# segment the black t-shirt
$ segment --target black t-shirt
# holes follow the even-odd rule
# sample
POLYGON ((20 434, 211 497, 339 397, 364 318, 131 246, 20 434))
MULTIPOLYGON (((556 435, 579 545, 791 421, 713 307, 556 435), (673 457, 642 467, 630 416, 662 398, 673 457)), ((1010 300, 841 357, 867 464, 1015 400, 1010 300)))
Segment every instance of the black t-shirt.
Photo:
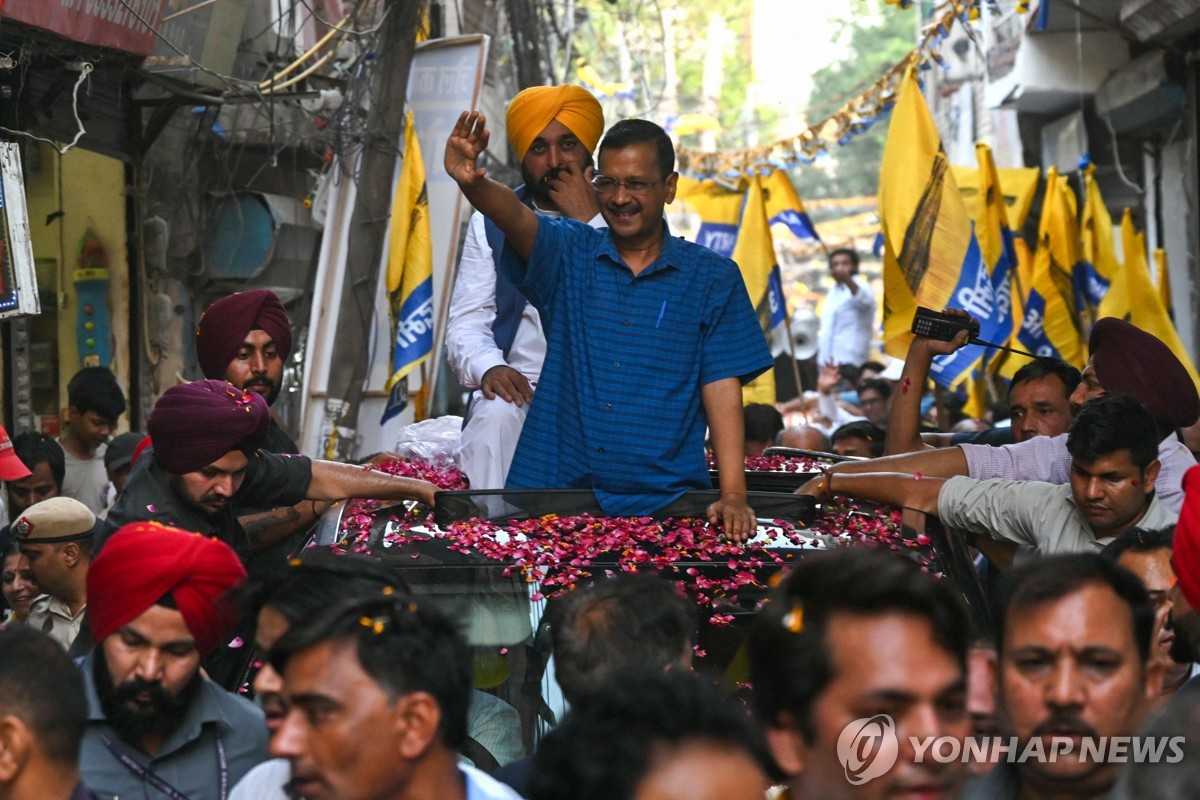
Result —
POLYGON ((269 508, 294 505, 305 499, 312 477, 312 460, 303 456, 285 456, 260 450, 250 459, 244 479, 238 491, 216 517, 210 517, 181 499, 170 486, 165 472, 154 457, 153 446, 142 453, 130 474, 125 489, 109 513, 106 528, 97 539, 96 550, 119 527, 136 521, 152 521, 215 537, 228 543, 245 562, 248 554, 248 539, 237 518, 242 508, 269 508))

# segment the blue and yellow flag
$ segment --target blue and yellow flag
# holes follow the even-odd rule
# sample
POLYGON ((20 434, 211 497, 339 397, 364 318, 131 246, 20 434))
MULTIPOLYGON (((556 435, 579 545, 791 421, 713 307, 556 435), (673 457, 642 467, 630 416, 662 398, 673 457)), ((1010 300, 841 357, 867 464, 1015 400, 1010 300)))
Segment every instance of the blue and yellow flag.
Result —
POLYGON ((1052 166, 1047 173, 1037 249, 1034 256, 1031 285, 1027 290, 1018 340, 1025 349, 1037 355, 1057 357, 1081 369, 1084 364, 1084 349, 1080 317, 1076 305, 1074 275, 1079 259, 1079 239, 1068 186, 1052 166))
POLYGON ((709 179, 699 181, 681 175, 677 183, 676 198, 683 201, 694 210, 701 220, 695 239, 696 242, 726 257, 731 257, 737 240, 739 221, 745 198, 744 184, 734 187, 709 179))
MULTIPOLYGON (((884 350, 891 356, 904 359, 911 339, 911 325, 918 305, 939 310, 948 306, 962 308, 981 321, 981 338, 994 342, 1000 322, 993 283, 935 126, 911 65, 904 76, 898 101, 892 115, 882 161, 879 205, 884 237, 884 350)), ((968 346, 949 356, 936 359, 930 375, 938 384, 951 387, 967 376, 982 354, 980 346, 968 346)))
POLYGON ((428 198, 423 163, 412 111, 406 113, 403 163, 392 206, 388 248, 387 287, 394 336, 392 344, 392 366, 387 388, 391 394, 382 419, 383 423, 402 411, 408 403, 406 376, 432 353, 434 332, 433 307, 432 250, 428 198))
MULTIPOLYGON (((749 181, 735 248, 732 258, 738 264, 767 341, 771 341, 773 331, 779 326, 786 326, 787 314, 783 299, 780 272, 776 258, 761 178, 755 174, 749 181)), ((776 400, 774 370, 769 370, 742 388, 744 404, 757 403, 774 404, 776 400)))
POLYGON ((820 241, 820 237, 806 212, 803 204, 786 172, 777 168, 772 170, 763 181, 763 189, 766 194, 766 211, 770 224, 783 224, 798 238, 820 241))
POLYGON ((1095 166, 1090 164, 1084 172, 1085 196, 1083 209, 1080 220, 1081 246, 1081 261, 1075 273, 1077 303, 1087 315, 1090 322, 1094 322, 1098 317, 1098 309, 1119 268, 1114 247, 1112 219, 1100 193, 1099 188, 1094 176, 1095 166))

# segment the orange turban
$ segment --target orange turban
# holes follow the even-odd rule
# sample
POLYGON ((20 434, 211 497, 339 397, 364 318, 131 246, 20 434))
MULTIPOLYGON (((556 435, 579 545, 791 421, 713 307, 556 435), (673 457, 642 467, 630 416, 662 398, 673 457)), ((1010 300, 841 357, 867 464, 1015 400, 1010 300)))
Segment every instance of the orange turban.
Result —
POLYGON ((523 90, 514 97, 508 106, 506 124, 509 141, 519 160, 523 160, 533 142, 551 121, 558 121, 571 131, 590 152, 594 151, 604 128, 603 112, 599 103, 593 95, 581 87, 572 85, 534 87, 523 90))
POLYGON ((234 551, 222 542, 152 522, 137 522, 124 526, 115 532, 89 567, 87 578, 87 599, 93 637, 99 643, 139 616, 168 594, 180 612, 201 653, 207 655, 218 648, 237 623, 236 605, 229 593, 245 582, 246 572, 234 551))

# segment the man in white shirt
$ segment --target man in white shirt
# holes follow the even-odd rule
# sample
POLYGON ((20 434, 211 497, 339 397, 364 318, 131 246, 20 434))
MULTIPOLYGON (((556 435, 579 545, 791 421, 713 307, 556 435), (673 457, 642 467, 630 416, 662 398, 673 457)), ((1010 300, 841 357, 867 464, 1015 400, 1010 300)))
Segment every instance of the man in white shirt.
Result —
MULTIPOLYGON (((538 312, 507 279, 498 276, 497 265, 504 238, 502 232, 476 212, 469 224, 450 307, 446 343, 448 361, 464 388, 474 390, 458 450, 458 463, 474 489, 502 489, 547 349, 538 312)), ((604 128, 603 112, 595 98, 579 86, 532 87, 517 94, 509 105, 506 122, 509 141, 519 159, 524 185, 517 193, 540 215, 567 216, 602 228, 604 224, 590 179, 593 151, 604 128)))
POLYGON ((818 338, 818 366, 849 364, 858 367, 868 360, 873 336, 876 302, 867 279, 858 275, 859 259, 857 252, 848 248, 838 248, 829 252, 830 267, 835 283, 825 298, 818 338))

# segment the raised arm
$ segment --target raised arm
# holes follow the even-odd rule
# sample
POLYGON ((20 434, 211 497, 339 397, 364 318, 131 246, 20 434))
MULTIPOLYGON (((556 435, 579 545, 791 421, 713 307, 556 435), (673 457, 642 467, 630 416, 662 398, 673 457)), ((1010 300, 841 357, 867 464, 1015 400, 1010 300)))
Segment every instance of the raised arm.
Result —
POLYGON ((922 439, 920 429, 921 399, 934 356, 953 353, 967 343, 968 332, 964 328, 949 342, 940 341, 921 336, 914 337, 909 347, 899 385, 893 395, 888 421, 887 434, 884 454, 889 455, 921 451, 930 448, 922 439))
POLYGON ((522 260, 527 260, 532 251, 538 228, 538 222, 535 213, 521 202, 509 188, 486 177, 487 170, 477 166, 477 160, 486 148, 490 135, 486 127, 486 118, 478 112, 462 112, 448 139, 444 159, 445 170, 455 180, 470 203, 485 216, 492 220, 504 233, 508 243, 522 260))
POLYGON ((902 454, 861 461, 850 461, 833 465, 828 471, 838 474, 857 474, 877 472, 897 472, 943 478, 969 474, 967 460, 960 446, 902 454))

